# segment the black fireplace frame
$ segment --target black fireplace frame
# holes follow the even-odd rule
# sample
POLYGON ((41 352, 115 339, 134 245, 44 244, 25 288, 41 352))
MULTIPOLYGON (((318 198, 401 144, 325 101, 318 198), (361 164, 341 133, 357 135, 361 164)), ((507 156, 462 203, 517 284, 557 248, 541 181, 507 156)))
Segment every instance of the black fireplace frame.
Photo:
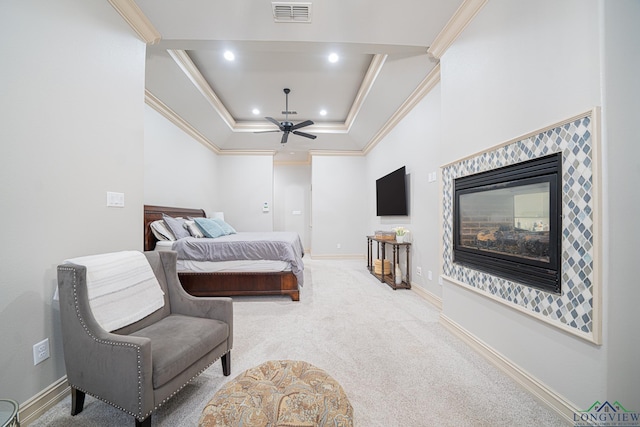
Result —
POLYGON ((458 178, 454 180, 453 227, 453 262, 474 269, 478 270, 519 283, 525 284, 547 292, 561 294, 562 218, 562 153, 557 153, 481 173, 458 178), (549 182, 549 262, 476 249, 461 245, 460 195, 502 188, 514 187, 538 182, 549 182))

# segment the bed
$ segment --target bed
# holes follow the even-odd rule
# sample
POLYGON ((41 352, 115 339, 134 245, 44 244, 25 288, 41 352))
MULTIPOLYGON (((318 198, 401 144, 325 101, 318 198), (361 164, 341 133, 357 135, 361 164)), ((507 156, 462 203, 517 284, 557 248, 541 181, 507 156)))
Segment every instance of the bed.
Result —
MULTIPOLYGON (((244 296, 287 295, 294 301, 299 301, 299 287, 303 282, 303 264, 289 257, 289 261, 281 261, 290 264, 286 270, 274 271, 268 262, 246 260, 241 268, 236 267, 238 263, 228 266, 218 267, 219 263, 212 261, 193 260, 185 259, 188 254, 179 252, 179 256, 178 275, 183 288, 190 294, 196 296, 244 296), (254 271, 247 271, 248 263, 254 271), (209 266, 214 266, 213 271, 209 266)), ((187 247, 194 247, 205 240, 216 240, 216 244, 220 244, 225 240, 235 241, 242 240, 245 233, 239 233, 235 236, 217 239, 207 239, 185 238, 182 247, 176 247, 173 242, 159 241, 150 228, 154 221, 163 220, 163 214, 176 218, 206 218, 205 210, 145 205, 144 210, 144 247, 146 251, 167 249, 179 251, 187 247)), ((267 233, 259 233, 259 240, 265 240, 267 233)), ((300 246, 299 251, 299 259, 304 255, 300 246)), ((279 232, 272 232, 273 236, 279 236, 279 232)), ((200 247, 201 253, 207 250, 200 247)))

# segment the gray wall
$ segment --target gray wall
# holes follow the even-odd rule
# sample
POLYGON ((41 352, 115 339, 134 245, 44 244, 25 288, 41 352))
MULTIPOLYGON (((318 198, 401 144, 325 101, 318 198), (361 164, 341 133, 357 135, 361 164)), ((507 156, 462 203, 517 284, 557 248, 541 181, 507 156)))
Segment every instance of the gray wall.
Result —
POLYGON ((411 216, 405 219, 373 220, 371 228, 405 224, 411 229, 414 248, 413 266, 436 268, 435 241, 442 240, 439 217, 430 206, 440 204, 441 191, 427 181, 427 173, 437 166, 449 163, 599 106, 603 108, 603 167, 600 172, 603 183, 603 242, 604 343, 597 346, 446 281, 441 292, 435 284, 413 276, 414 281, 436 295, 442 296, 444 314, 490 348, 512 362, 577 408, 587 408, 597 400, 618 400, 634 408, 638 404, 640 343, 636 329, 639 318, 634 305, 639 293, 632 267, 637 230, 631 225, 639 215, 638 199, 629 195, 630 183, 637 182, 640 173, 633 114, 638 112, 638 86, 635 80, 639 70, 638 58, 630 53, 636 51, 639 32, 632 22, 640 16, 638 2, 565 1, 515 2, 508 0, 493 0, 487 4, 441 59, 441 82, 367 158, 369 180, 406 163, 411 177, 411 216), (412 140, 410 146, 403 145, 405 140, 412 140))
POLYGON ((247 231, 273 231, 273 158, 269 155, 225 155, 219 157, 217 175, 217 187, 218 197, 216 201, 216 210, 224 212, 226 221, 238 230, 247 231), (269 211, 263 212, 264 202, 268 203, 269 211))
POLYGON ((4 1, 0 15, 0 55, 4 64, 0 70, 0 155, 1 221, 4 226, 0 282, 0 335, 3 339, 0 354, 0 396, 13 398, 21 403, 35 395, 65 375, 59 329, 59 316, 52 299, 56 283, 56 266, 65 259, 82 255, 121 250, 142 249, 141 230, 143 187, 144 62, 145 46, 107 1, 95 2, 34 0, 30 1, 4 1), (33 366, 32 345, 49 337, 51 357, 37 366, 33 366), (106 208, 106 191, 125 193, 125 208, 106 208))
POLYGON ((145 106, 144 204, 193 208, 203 208, 208 216, 219 211, 224 212, 226 221, 240 231, 269 231, 273 229, 273 160, 271 155, 218 155, 202 144, 196 141, 149 106, 145 106), (271 211, 266 213, 261 209, 266 201, 271 211))
MULTIPOLYGON (((439 173, 441 142, 440 85, 436 85, 429 93, 375 149, 367 156, 366 173, 366 186, 368 194, 367 214, 370 219, 367 232, 371 234, 377 230, 389 230, 400 225, 410 230, 408 238, 412 243, 411 250, 411 281, 414 285, 422 287, 437 296, 441 296, 441 286, 437 283, 440 269, 440 229, 441 219, 440 210, 439 173), (409 215, 405 217, 377 217, 375 205, 375 180, 402 166, 406 166, 409 179, 409 215), (429 173, 436 173, 437 177, 436 181, 429 181, 429 173), (417 275, 418 266, 422 271, 422 276, 417 275), (430 281, 428 271, 433 272, 430 281)), ((407 273, 404 266, 403 274, 407 273)))
MULTIPOLYGON (((442 163, 451 162, 600 105, 600 76, 598 1, 562 1, 516 2, 505 0, 488 2, 461 36, 447 51, 441 60, 443 142, 442 163)), ((579 408, 587 408, 597 400, 606 399, 606 371, 607 347, 598 347, 496 302, 446 282, 443 291, 443 314, 579 408)))
POLYGON ((312 214, 311 223, 312 227, 311 250, 311 255, 321 257, 348 257, 361 256, 366 253, 366 241, 365 237, 369 232, 363 219, 367 217, 367 206, 369 201, 366 189, 368 184, 365 172, 365 158, 360 156, 327 156, 317 155, 312 157, 312 214))
POLYGON ((170 122, 149 106, 145 106, 144 165, 144 204, 165 206, 204 209, 208 215, 219 209, 216 203, 218 199, 218 181, 217 176, 219 156, 210 149, 195 141, 183 131, 170 122))
POLYGON ((607 185, 604 191, 607 199, 605 229, 607 262, 605 279, 606 327, 604 332, 608 353, 606 372, 607 397, 627 401, 636 408, 640 407, 640 335, 637 328, 640 323, 640 315, 637 307, 640 300, 636 263, 640 233, 635 223, 640 216, 640 202, 636 186, 640 179, 640 147, 638 143, 637 115, 640 110, 640 86, 637 81, 640 71, 640 58, 637 53, 640 36, 640 28, 637 24, 640 13, 640 2, 632 0, 611 2, 603 2, 604 17, 603 66, 604 79, 603 83, 604 113, 606 124, 606 152, 605 156, 607 185))

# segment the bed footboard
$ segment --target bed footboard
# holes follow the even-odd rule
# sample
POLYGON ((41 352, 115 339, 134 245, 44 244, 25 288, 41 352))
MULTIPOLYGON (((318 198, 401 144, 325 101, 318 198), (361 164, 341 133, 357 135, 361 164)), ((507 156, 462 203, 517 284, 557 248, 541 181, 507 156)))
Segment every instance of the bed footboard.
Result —
POLYGON ((267 272, 255 273, 251 272, 241 273, 223 273, 179 272, 178 275, 181 283, 186 292, 194 296, 250 296, 273 295, 287 295, 294 301, 299 301, 299 290, 297 280, 294 274, 290 272, 267 272))

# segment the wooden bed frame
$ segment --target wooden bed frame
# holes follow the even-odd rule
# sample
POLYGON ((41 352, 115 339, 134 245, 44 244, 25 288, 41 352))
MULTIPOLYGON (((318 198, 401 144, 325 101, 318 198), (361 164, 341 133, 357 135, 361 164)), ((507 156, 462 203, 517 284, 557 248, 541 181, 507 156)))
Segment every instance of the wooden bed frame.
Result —
MULTIPOLYGON (((294 301, 299 301, 299 289, 297 279, 293 273, 289 272, 218 272, 212 273, 190 272, 179 272, 178 276, 183 287, 189 294, 196 296, 250 296, 273 295, 288 295, 294 301)), ((201 209, 192 209, 144 205, 144 251, 154 250, 157 240, 153 234, 150 227, 151 222, 162 219, 162 213, 174 217, 206 217, 205 211, 201 209)))

